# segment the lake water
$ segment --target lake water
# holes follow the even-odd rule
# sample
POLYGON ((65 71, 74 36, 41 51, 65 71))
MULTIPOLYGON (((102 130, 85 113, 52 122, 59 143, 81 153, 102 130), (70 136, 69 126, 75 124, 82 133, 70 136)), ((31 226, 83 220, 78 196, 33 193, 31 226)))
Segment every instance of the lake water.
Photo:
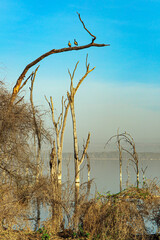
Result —
MULTIPOLYGON (((119 192, 120 187, 119 186, 119 181, 120 183, 119 176, 119 161, 117 160, 91 159, 93 158, 90 159, 91 171, 90 178, 93 179, 92 190, 91 188, 91 192, 93 195, 95 191, 97 191, 103 194, 109 191, 112 193, 116 193, 119 192)), ((142 170, 144 171, 145 169, 145 175, 144 177, 151 180, 156 179, 154 180, 158 183, 160 179, 160 160, 140 160, 139 163, 140 180, 140 184, 142 184, 143 180, 143 175, 142 170)), ((122 161, 122 172, 123 188, 126 188, 126 184, 127 180, 128 179, 129 183, 129 185, 135 185, 136 183, 136 175, 133 164, 129 164, 127 160, 123 160, 125 161, 122 161), (129 180, 128 178, 127 169, 128 166, 129 178, 129 180)), ((64 183, 67 178, 67 170, 69 166, 69 171, 70 177, 73 181, 74 179, 74 164, 73 160, 64 160, 63 163, 62 169, 63 175, 63 179, 64 183)), ((83 182, 87 181, 87 164, 85 160, 82 166, 81 175, 83 182)))

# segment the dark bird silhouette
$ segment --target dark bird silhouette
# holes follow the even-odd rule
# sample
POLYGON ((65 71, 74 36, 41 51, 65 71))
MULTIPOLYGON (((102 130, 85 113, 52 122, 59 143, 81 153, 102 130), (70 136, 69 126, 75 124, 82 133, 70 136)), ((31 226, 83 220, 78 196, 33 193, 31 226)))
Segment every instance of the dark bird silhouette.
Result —
POLYGON ((70 48, 71 46, 71 44, 69 40, 68 45, 70 48))
POLYGON ((74 43, 77 47, 78 46, 78 42, 74 39, 74 43))

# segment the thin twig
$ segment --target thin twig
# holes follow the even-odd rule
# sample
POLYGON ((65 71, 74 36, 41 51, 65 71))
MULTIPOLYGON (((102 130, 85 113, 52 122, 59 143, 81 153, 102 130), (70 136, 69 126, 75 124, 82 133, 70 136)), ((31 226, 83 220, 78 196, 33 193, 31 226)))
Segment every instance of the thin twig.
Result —
POLYGON ((80 20, 83 25, 84 28, 93 38, 91 43, 95 43, 94 42, 96 38, 97 37, 92 34, 91 33, 85 26, 85 25, 81 18, 79 13, 77 12, 78 15, 80 20))

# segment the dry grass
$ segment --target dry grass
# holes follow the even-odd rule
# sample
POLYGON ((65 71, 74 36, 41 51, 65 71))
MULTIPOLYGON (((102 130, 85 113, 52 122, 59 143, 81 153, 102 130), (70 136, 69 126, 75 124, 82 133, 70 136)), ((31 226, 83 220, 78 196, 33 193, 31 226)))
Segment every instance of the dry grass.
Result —
POLYGON ((82 210, 81 223, 85 232, 89 232, 91 238, 97 239, 114 240, 114 239, 118 240, 139 239, 140 235, 142 239, 146 239, 147 232, 145 226, 143 217, 149 216, 150 211, 153 207, 157 206, 157 197, 147 188, 140 189, 136 188, 130 188, 118 194, 111 195, 105 196, 99 196, 98 200, 91 201, 84 205, 82 210))

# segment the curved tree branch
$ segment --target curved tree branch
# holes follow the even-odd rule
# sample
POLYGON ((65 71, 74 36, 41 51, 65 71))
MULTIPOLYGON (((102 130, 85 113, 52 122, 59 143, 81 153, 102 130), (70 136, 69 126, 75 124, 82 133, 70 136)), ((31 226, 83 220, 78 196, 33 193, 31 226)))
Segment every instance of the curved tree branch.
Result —
POLYGON ((84 23, 81 18, 79 13, 77 12, 78 15, 80 20, 83 25, 84 29, 93 37, 92 40, 93 41, 89 44, 81 46, 77 46, 64 48, 58 49, 53 49, 45 53, 30 63, 26 66, 21 74, 17 80, 17 81, 13 89, 13 90, 10 102, 10 106, 12 105, 18 93, 26 83, 28 79, 28 77, 24 83, 23 85, 22 82, 24 79, 29 69, 41 61, 45 58, 53 54, 65 52, 72 51, 76 51, 92 47, 101 47, 110 46, 110 44, 102 44, 94 43, 94 42, 96 38, 93 34, 91 34, 89 30, 86 28, 84 23))

